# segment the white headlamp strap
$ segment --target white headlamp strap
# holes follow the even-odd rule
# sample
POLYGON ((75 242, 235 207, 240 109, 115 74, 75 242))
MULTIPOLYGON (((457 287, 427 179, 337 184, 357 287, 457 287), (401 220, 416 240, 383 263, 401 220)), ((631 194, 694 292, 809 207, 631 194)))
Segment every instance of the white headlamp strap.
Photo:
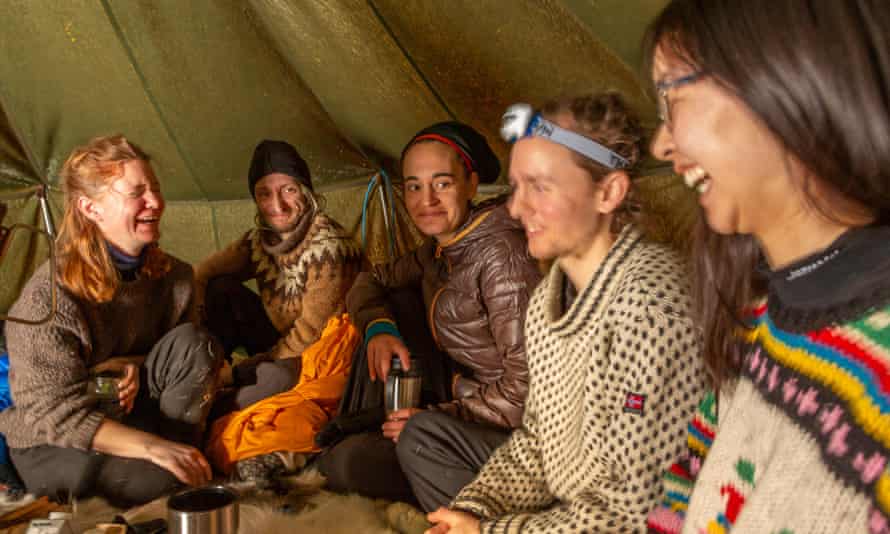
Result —
POLYGON ((505 140, 512 143, 522 137, 532 136, 544 138, 566 147, 591 159, 611 169, 623 169, 629 167, 628 160, 611 150, 589 138, 564 129, 545 119, 539 114, 534 114, 531 107, 526 104, 515 104, 509 108, 503 117, 501 132, 505 140), (528 121, 526 126, 522 123, 528 121))

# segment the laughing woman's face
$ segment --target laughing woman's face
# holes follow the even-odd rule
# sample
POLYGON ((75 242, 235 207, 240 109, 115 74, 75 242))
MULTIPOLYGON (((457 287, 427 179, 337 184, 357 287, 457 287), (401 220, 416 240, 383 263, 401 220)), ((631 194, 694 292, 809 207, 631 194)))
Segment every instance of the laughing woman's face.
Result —
POLYGON ((165 206, 159 183, 149 163, 141 160, 131 160, 123 163, 121 176, 115 180, 94 200, 84 207, 88 217, 95 222, 104 238, 123 252, 135 256, 139 254, 146 245, 156 242, 160 237, 159 225, 165 206))
MULTIPOLYGON (((658 158, 672 163, 675 172, 697 189, 699 201, 711 230, 723 234, 746 234, 763 235, 775 221, 787 220, 806 205, 801 189, 796 185, 790 173, 794 166, 781 143, 742 101, 706 74, 692 82, 676 86, 664 92, 669 122, 659 126, 652 144, 652 153, 658 158)), ((670 86, 671 82, 696 73, 694 68, 657 48, 652 75, 656 86, 670 86)))

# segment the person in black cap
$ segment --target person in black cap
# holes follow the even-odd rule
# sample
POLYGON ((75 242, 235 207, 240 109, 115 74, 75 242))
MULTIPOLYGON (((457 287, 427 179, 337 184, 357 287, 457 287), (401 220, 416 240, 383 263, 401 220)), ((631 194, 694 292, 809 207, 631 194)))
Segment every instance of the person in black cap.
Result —
POLYGON ((318 339, 328 319, 343 312, 345 295, 360 268, 361 257, 359 248, 344 229, 319 208, 308 167, 293 146, 283 141, 263 140, 255 149, 248 173, 248 188, 257 205, 256 226, 227 247, 202 261, 195 269, 198 307, 202 320, 223 345, 227 357, 240 345, 251 357, 233 368, 232 379, 236 388, 227 409, 243 409, 261 400, 294 387, 300 375, 301 353, 318 339), (242 284, 249 279, 256 280, 259 296, 242 284))
POLYGON ((377 497, 412 500, 412 493, 423 508, 430 511, 446 503, 473 477, 491 453, 520 424, 529 380, 521 327, 529 297, 540 278, 538 266, 528 252, 525 236, 519 224, 510 218, 502 197, 473 206, 478 184, 495 182, 500 172, 500 163, 483 136, 465 123, 442 122, 421 130, 408 142, 401 156, 405 204, 413 222, 428 238, 416 252, 359 275, 347 297, 347 309, 365 339, 367 363, 354 362, 353 374, 365 365, 372 381, 385 380, 393 358, 398 358, 403 369, 420 366, 425 383, 430 377, 428 351, 411 343, 419 329, 428 326, 436 343, 460 374, 444 377, 446 397, 421 408, 397 410, 389 414, 380 431, 350 436, 323 454, 317 463, 333 489, 358 492, 377 497), (425 310, 412 323, 390 298, 404 288, 420 289, 425 310))

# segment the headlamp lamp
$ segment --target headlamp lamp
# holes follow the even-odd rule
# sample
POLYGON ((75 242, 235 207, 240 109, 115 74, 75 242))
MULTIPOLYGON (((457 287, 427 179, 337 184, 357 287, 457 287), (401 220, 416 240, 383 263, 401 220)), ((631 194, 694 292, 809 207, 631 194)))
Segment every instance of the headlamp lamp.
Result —
POLYGON ((534 112, 533 108, 527 104, 519 103, 509 107, 503 116, 500 132, 503 139, 510 143, 525 137, 541 137, 566 147, 610 169, 623 169, 630 166, 629 161, 620 155, 591 139, 560 127, 544 118, 539 114, 534 112))

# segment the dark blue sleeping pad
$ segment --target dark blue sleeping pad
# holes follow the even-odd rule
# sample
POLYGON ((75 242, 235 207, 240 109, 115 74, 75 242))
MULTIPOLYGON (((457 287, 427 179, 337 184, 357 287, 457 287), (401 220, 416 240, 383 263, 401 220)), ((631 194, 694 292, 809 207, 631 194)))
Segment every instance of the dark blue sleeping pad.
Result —
MULTIPOLYGON (((5 438, 0 433, 0 485, 5 485, 8 489, 8 493, 18 493, 24 491, 24 485, 11 462, 8 449, 5 438)), ((3 351, 0 355, 0 412, 13 405, 8 381, 9 373, 9 360, 7 352, 3 351)))

